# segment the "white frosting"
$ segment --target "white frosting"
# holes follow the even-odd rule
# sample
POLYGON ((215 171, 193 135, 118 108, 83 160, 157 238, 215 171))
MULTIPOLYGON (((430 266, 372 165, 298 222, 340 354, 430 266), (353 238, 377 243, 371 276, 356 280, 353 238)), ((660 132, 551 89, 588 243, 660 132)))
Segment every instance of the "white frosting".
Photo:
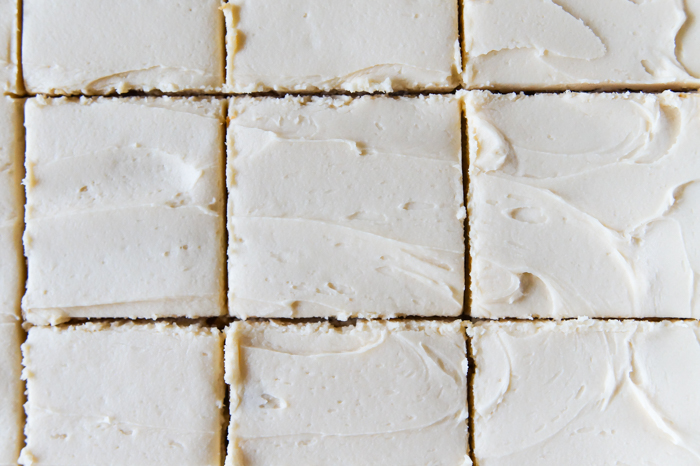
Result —
POLYGON ((27 381, 27 446, 22 450, 20 464, 81 464, 180 465, 217 466, 221 464, 224 386, 223 379, 223 337, 217 329, 207 329, 194 326, 185 328, 163 323, 142 325, 128 324, 88 324, 76 327, 35 327, 30 330, 26 343, 22 346, 24 369, 23 376, 27 381))
POLYGON ((22 253, 21 237, 23 228, 23 208, 24 198, 21 185, 23 170, 22 165, 24 141, 23 122, 23 101, 14 99, 0 95, 0 322, 9 320, 13 322, 20 312, 20 298, 24 288, 24 261, 22 253))
POLYGON ((0 2, 0 95, 6 92, 19 93, 20 89, 19 76, 18 72, 19 54, 18 40, 19 36, 19 29, 18 25, 19 19, 18 10, 19 0, 4 0, 0 2))
POLYGON ((472 260, 472 315, 479 317, 550 317, 585 316, 616 317, 700 317, 700 117, 700 94, 573 94, 525 96, 508 95, 500 96, 475 91, 466 98, 470 145, 470 180, 469 207, 472 260))
POLYGON ((700 382, 700 325, 696 322, 628 322, 583 321, 524 323, 479 323, 468 329, 476 367, 473 392, 475 459, 480 466, 588 466, 639 465, 644 464, 684 466, 697 465, 700 460, 700 401, 696 393, 700 382))
POLYGON ((413 98, 334 98, 236 99, 231 102, 228 137, 229 235, 229 303, 231 313, 239 317, 258 316, 293 317, 332 316, 459 315, 462 311, 464 280, 463 197, 460 143, 460 112, 458 100, 450 95, 413 98))
POLYGON ((133 0, 121 0, 117 2, 98 3, 91 0, 23 0, 23 32, 22 51, 23 73, 27 90, 32 93, 67 94, 103 94, 113 92, 123 93, 133 89, 146 91, 157 90, 167 92, 220 90, 224 80, 224 21, 220 10, 221 0, 183 0, 176 2, 164 2, 133 0))
POLYGON ((24 424, 23 399, 24 384, 20 381, 21 367, 20 343, 21 333, 20 323, 0 323, 0 465, 5 466, 16 465, 23 439, 22 431, 24 424))
POLYGON ((700 86, 700 0, 464 0, 465 84, 471 88, 518 89, 613 89, 628 88, 656 90, 700 86))
POLYGON ((354 92, 389 92, 403 90, 447 90, 456 87, 461 69, 458 33, 458 10, 456 1, 424 0, 407 2, 403 0, 358 0, 351 2, 343 0, 266 0, 231 0, 223 6, 227 24, 227 89, 239 93, 270 90, 285 91, 327 91, 336 89, 354 92))
POLYGON ((222 314, 224 305, 224 253, 223 152, 224 130, 222 102, 213 100, 156 98, 142 99, 83 99, 78 100, 64 99, 33 99, 28 101, 26 111, 27 143, 27 206, 24 242, 29 274, 23 306, 28 320, 35 323, 57 323, 72 317, 120 317, 205 316, 222 314))
POLYGON ((225 376, 230 387, 231 417, 227 465, 316 464, 350 465, 375 464, 380 457, 383 464, 412 465, 469 465, 467 438, 467 395, 465 337, 460 322, 360 322, 352 326, 336 328, 326 323, 286 325, 273 322, 259 323, 236 322, 227 330, 225 376))

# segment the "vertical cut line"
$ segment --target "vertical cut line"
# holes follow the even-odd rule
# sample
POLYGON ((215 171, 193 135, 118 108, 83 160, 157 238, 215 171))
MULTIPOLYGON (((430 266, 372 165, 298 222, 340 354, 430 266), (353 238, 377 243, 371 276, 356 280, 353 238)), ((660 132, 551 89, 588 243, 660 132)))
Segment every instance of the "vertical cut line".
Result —
POLYGON ((229 197, 229 192, 227 180, 228 158, 228 137, 230 121, 229 120, 229 99, 224 97, 222 105, 224 118, 223 122, 224 128, 222 146, 222 163, 221 178, 223 190, 223 230, 224 264, 223 276, 224 298, 224 313, 222 316, 230 316, 230 303, 228 302, 229 290, 229 279, 228 275, 229 265, 229 231, 228 227, 229 223, 228 215, 229 197))
POLYGON ((18 61, 16 77, 17 81, 16 90, 18 96, 26 96, 27 94, 24 82, 22 50, 23 36, 23 0, 16 0, 16 21, 15 40, 17 49, 16 56, 18 61))
MULTIPOLYGON (((230 314, 228 298, 229 294, 229 280, 228 276, 229 258, 228 250, 229 246, 228 213, 228 201, 229 193, 227 181, 228 153, 227 147, 229 124, 229 98, 224 98, 222 104, 224 117, 223 122, 224 128, 222 146, 223 151, 221 176, 223 189, 223 215, 224 269, 223 273, 224 287, 224 314, 218 318, 220 327, 220 331, 225 332, 226 328, 230 323, 227 318, 230 314)), ((220 466, 225 466, 228 452, 228 432, 230 424, 230 388, 228 384, 225 380, 226 362, 225 350, 226 340, 226 335, 224 332, 224 355, 223 360, 224 368, 224 400, 222 406, 223 422, 221 434, 222 437, 221 442, 222 454, 220 460, 220 466)), ((226 79, 224 70, 224 83, 226 79)))
MULTIPOLYGON (((27 434, 26 430, 28 426, 28 413, 26 407, 28 406, 28 382, 20 378, 23 389, 21 396, 22 405, 26 409, 22 409, 22 430, 20 438, 20 456, 23 449, 27 448, 28 442, 27 434)), ((22 346, 26 343, 28 336, 28 330, 25 330, 21 324, 19 330, 21 333, 20 338, 21 342, 20 347, 20 355, 21 359, 20 364, 20 370, 23 372, 25 368, 24 363, 24 356, 21 350, 22 346)))
MULTIPOLYGON (((229 442, 228 434, 230 423, 230 386, 224 381, 224 398, 222 406, 222 418, 221 441, 220 445, 222 450, 220 458, 220 466, 224 466, 225 465, 228 452, 228 440, 229 442)), ((224 359, 224 372, 225 370, 225 357, 224 359)))
POLYGON ((464 89, 464 82, 463 75, 465 68, 466 63, 466 59, 464 47, 464 2, 469 0, 457 0, 458 8, 458 35, 460 54, 460 59, 461 65, 460 67, 459 84, 456 89, 464 89))
POLYGON ((222 82, 221 87, 218 91, 214 89, 214 93, 219 94, 226 94, 227 82, 227 65, 228 53, 226 43, 227 45, 227 27, 224 13, 223 8, 227 2, 227 0, 222 0, 221 4, 218 8, 220 24, 222 24, 222 31, 223 33, 220 39, 223 52, 222 55, 223 59, 223 63, 221 65, 221 70, 223 79, 222 82))
MULTIPOLYGON (((18 168, 18 177, 24 188, 17 190, 22 196, 21 228, 22 232, 19 246, 21 249, 23 269, 23 281, 24 285, 22 295, 20 297, 18 313, 19 317, 21 336, 20 353, 21 359, 21 369, 24 370, 24 356, 21 350, 28 337, 28 329, 24 329, 26 324, 22 307, 22 301, 27 292, 28 276, 28 259, 24 244, 24 237, 27 227, 26 219, 27 203, 27 193, 24 184, 24 180, 26 176, 26 163, 27 157, 26 150, 27 146, 26 113, 26 108, 27 98, 22 98, 22 125, 20 131, 22 131, 21 140, 22 146, 20 149, 22 154, 18 168)), ((28 424, 28 413, 26 407, 23 411, 23 419, 21 439, 21 450, 25 449, 28 444, 28 440, 26 431, 28 424)), ((22 402, 25 407, 28 405, 28 382, 25 380, 21 380, 24 388, 22 396, 22 402)), ((18 22, 22 17, 22 2, 18 1, 18 22)), ((24 85, 23 80, 17 85, 21 85, 22 92, 24 90, 24 85)), ((22 71, 18 71, 20 78, 22 71)), ((21 57, 19 66, 21 67, 21 57)))
POLYGON ((464 239, 465 245, 464 262, 465 284, 463 303, 463 311, 462 316, 463 320, 470 320, 471 316, 471 253, 469 235, 469 226, 470 222, 468 209, 469 177, 469 149, 468 126, 464 102, 460 97, 461 138, 462 177, 463 179, 463 192, 465 212, 464 227, 464 239))
POLYGON ((27 145, 26 114, 26 110, 27 98, 22 98, 22 125, 20 130, 22 131, 21 140, 21 147, 19 149, 22 155, 17 168, 18 172, 18 177, 22 187, 16 191, 22 195, 21 229, 20 246, 23 262, 23 276, 19 278, 23 280, 24 284, 22 296, 20 297, 19 312, 20 319, 24 324, 24 316, 21 301, 27 291, 28 277, 28 257, 24 245, 24 235, 26 234, 27 226, 26 211, 27 213, 27 188, 24 182, 26 177, 27 145))
MULTIPOLYGON (((465 284, 463 320, 472 322, 471 311, 471 253, 469 233, 470 229, 470 217, 468 208, 469 194, 469 145, 468 122, 464 100, 460 98, 462 143, 461 147, 462 155, 464 201, 466 212, 464 227, 465 251, 465 284)), ((474 398, 474 379, 476 367, 472 349, 472 339, 467 333, 466 354, 468 363, 467 384, 468 426, 468 440, 469 456, 473 465, 478 466, 475 455, 474 398)))
POLYGON ((475 411, 474 406, 474 380, 476 367, 471 344, 473 340, 467 334, 467 342, 466 347, 468 364, 467 381, 467 393, 468 415, 468 439, 469 455, 473 465, 478 466, 478 465, 475 455, 475 444, 474 415, 475 411))

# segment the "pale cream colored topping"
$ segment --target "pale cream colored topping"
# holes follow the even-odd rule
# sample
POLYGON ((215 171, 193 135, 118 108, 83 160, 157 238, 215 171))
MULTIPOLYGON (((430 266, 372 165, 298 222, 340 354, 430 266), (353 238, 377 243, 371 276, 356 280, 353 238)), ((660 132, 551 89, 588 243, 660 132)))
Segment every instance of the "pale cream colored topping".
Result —
POLYGON ((24 386, 20 379, 21 367, 21 356, 20 352, 21 332, 20 323, 0 323, 0 465, 5 466, 16 465, 24 438, 22 432, 24 424, 23 397, 24 386))
POLYGON ((459 101, 450 95, 413 98, 242 98, 231 101, 228 137, 229 312, 239 317, 257 316, 294 317, 331 316, 460 315, 464 288, 463 194, 461 169, 459 101))
POLYGON ((526 96, 507 95, 499 96, 475 91, 466 97, 470 144, 470 179, 469 208, 472 261, 472 315, 479 317, 569 317, 578 316, 621 317, 700 317, 700 96, 693 94, 573 94, 526 96))
POLYGON ((34 323, 57 323, 72 317, 143 317, 220 315, 223 311, 224 294, 223 143, 224 136, 223 103, 215 100, 150 98, 146 99, 33 99, 28 101, 26 115, 27 137, 26 184, 27 192, 26 229, 24 238, 29 274, 23 306, 28 320, 34 323))
POLYGON ((461 69, 458 34, 458 11, 456 1, 422 0, 408 2, 401 0, 361 1, 328 0, 321 2, 310 0, 231 0, 223 7, 227 25, 227 90, 242 93, 270 90, 304 92, 338 90, 357 92, 388 92, 404 90, 447 90, 456 87, 461 69))
POLYGON ((76 327, 35 327, 30 330, 26 343, 22 346, 28 394, 26 435, 28 444, 22 451, 20 465, 62 464, 98 464, 218 466, 221 462, 224 388, 223 377, 223 335, 216 329, 177 326, 163 323, 145 325, 127 324, 88 324, 76 327))
POLYGON ((228 466, 249 466, 279 464, 322 464, 345 465, 372 464, 380 457, 385 464, 462 466, 471 464, 467 452, 466 359, 464 333, 460 322, 360 322, 352 326, 337 328, 325 323, 286 325, 274 322, 262 323, 235 322, 227 331, 225 371, 226 382, 231 386, 231 425, 229 432, 228 466))
POLYGON ((0 96, 4 93, 11 93, 18 94, 21 88, 19 81, 19 49, 18 45, 19 41, 19 27, 18 0, 3 0, 0 4, 0 96))
POLYGON ((24 198, 21 182, 23 174, 22 164, 24 143, 23 118, 23 100, 13 99, 0 95, 0 321, 14 321, 20 315, 20 300, 24 287, 25 274, 21 240, 23 225, 23 208, 24 198))
POLYGON ((700 461, 700 403, 696 390, 700 382, 700 325, 696 322, 628 322, 587 320, 583 321, 520 323, 480 323, 468 328, 476 367, 474 382, 474 433, 476 462, 481 466, 573 466, 639 464, 694 466, 700 461))
POLYGON ((700 87, 700 0, 495 0, 486 2, 481 0, 464 0, 464 46, 465 62, 464 83, 470 88, 517 89, 654 89, 700 87))
POLYGON ((123 93, 133 89, 146 91, 157 90, 167 92, 220 90, 224 81, 224 24, 220 0, 188 0, 166 3, 135 0, 122 0, 118 2, 98 3, 88 0, 23 0, 23 31, 22 52, 23 72, 27 90, 32 93, 67 94, 103 94, 113 92, 123 93))

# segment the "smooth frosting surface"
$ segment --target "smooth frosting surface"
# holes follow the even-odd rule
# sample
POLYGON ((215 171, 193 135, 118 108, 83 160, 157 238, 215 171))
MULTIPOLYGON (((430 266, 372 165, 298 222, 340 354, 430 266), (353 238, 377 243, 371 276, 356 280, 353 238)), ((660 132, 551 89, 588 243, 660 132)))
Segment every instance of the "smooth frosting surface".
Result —
POLYGON ((223 335, 216 329, 206 329, 195 326, 183 327, 162 323, 145 325, 123 324, 88 324, 75 327, 35 327, 30 329, 26 343, 22 347, 28 395, 26 436, 28 445, 22 450, 20 465, 92 464, 164 465, 219 466, 221 461, 224 387, 223 376, 223 335))
POLYGON ((444 90, 456 88, 461 70, 457 3, 437 0, 419 0, 408 2, 401 0, 362 0, 351 2, 340 0, 315 1, 311 0, 231 0, 223 6, 227 24, 227 89, 239 93, 270 90, 285 91, 327 91, 336 89, 354 92, 388 92, 404 90, 444 90))
POLYGON ((145 91, 157 90, 167 92, 220 90, 224 81, 224 21, 220 10, 221 0, 183 0, 178 2, 125 0, 117 2, 99 3, 89 0, 23 0, 23 35, 22 50, 23 72, 26 88, 31 93, 66 94, 102 94, 114 92, 122 93, 133 89, 145 91))
POLYGON ((18 38, 19 34, 18 21, 18 6, 19 2, 16 0, 3 0, 0 4, 0 95, 6 92, 19 93, 19 76, 18 71, 19 55, 18 38))
POLYGON ((465 64, 464 81, 469 88, 522 89, 662 89, 700 86, 700 0, 495 0, 491 1, 465 0, 464 5, 464 42, 465 64))
POLYGON ((29 321, 35 323, 57 323, 72 317, 118 317, 209 316, 224 313, 224 233, 223 152, 224 130, 222 101, 172 98, 127 99, 63 99, 30 99, 26 111, 27 142, 26 179, 27 199, 25 243, 29 273, 23 308, 29 321))
POLYGON ((24 287, 25 270, 21 239, 23 227, 23 211, 24 197, 21 182, 23 174, 22 164, 24 143, 23 118, 23 101, 0 95, 0 321, 14 321, 20 315, 20 300, 24 287))
POLYGON ((326 323, 285 325, 274 322, 254 323, 236 322, 227 330, 226 353, 226 381, 231 387, 231 419, 227 465, 314 464, 352 465, 373 464, 381 457, 383 464, 464 466, 472 464, 467 455, 466 355, 464 331, 460 322, 360 322, 352 326, 336 328, 326 323))
POLYGON ((472 261, 472 315, 479 317, 572 317, 577 316, 620 317, 700 317, 700 108, 700 94, 573 94, 522 96, 473 92, 466 97, 470 145, 470 177, 469 208, 472 261))
POLYGON ((700 462, 700 400, 696 394, 700 381, 700 325, 696 322, 629 322, 588 320, 584 321, 521 323, 479 323, 468 329, 476 367, 474 382, 474 433, 476 462, 481 466, 558 466, 564 464, 574 466, 634 464, 692 466, 700 462))
POLYGON ((242 98, 231 101, 228 146, 229 311, 238 317, 259 316, 292 317, 331 316, 460 315, 462 308, 464 284, 463 199, 460 142, 460 109, 458 99, 449 95, 413 98, 242 98))
POLYGON ((16 465, 24 437, 22 432, 24 424, 23 398, 24 386, 20 379, 21 369, 21 356, 20 352, 21 336, 20 323, 0 323, 0 466, 12 466, 16 465))

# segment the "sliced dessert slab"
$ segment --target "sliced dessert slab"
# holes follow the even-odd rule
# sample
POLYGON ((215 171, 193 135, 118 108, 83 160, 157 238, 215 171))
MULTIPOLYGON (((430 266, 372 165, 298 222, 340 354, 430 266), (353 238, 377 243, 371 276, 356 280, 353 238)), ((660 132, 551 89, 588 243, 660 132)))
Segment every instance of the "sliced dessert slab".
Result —
POLYGON ((469 464, 467 437, 467 366, 464 331, 461 322, 402 321, 398 322, 359 322, 353 326, 335 327, 327 323, 287 324, 272 322, 237 322, 227 329, 225 352, 226 381, 231 387, 231 421, 227 466, 286 464, 330 464, 347 466, 360 464, 461 466, 469 464))
POLYGON ((404 90, 448 90, 457 87, 461 68, 458 28, 458 1, 425 0, 410 2, 399 0, 360 0, 350 3, 343 0, 328 0, 321 2, 310 0, 231 0, 223 6, 227 24, 227 89, 238 94, 271 90, 301 92, 340 90, 354 92, 388 92, 404 90))
POLYGON ((27 148, 25 185, 27 192, 25 250, 28 260, 28 281, 23 306, 27 319, 35 324, 56 323, 75 317, 107 317, 152 318, 168 316, 215 316, 224 312, 225 289, 224 202, 223 148, 224 144, 224 105, 221 101, 171 98, 87 99, 36 99, 29 100, 26 106, 27 148))
POLYGON ((364 97, 282 98, 239 98, 231 101, 228 146, 229 305, 231 314, 240 317, 326 317, 418 315, 461 315, 464 285, 463 194, 462 190, 460 104, 453 95, 409 98, 364 97))
POLYGON ((499 90, 618 90, 631 89, 652 91, 700 87, 700 0, 658 0, 652 1, 602 0, 464 0, 464 52, 465 70, 463 77, 466 87, 499 90))
POLYGON ((22 242, 24 193, 22 188, 24 143, 23 110, 24 101, 0 95, 0 322, 15 321, 20 317, 20 300, 24 289, 25 273, 24 259, 22 253, 22 242))
POLYGON ((224 19, 220 10, 221 0, 185 0, 174 2, 151 0, 122 0, 118 2, 98 3, 88 0, 64 0, 59 3, 49 0, 23 0, 22 64, 26 89, 31 93, 96 95, 134 90, 171 92, 190 91, 198 92, 220 90, 224 82, 225 47, 224 42, 224 19))
POLYGON ((26 465, 59 464, 93 464, 217 466, 221 463, 224 389, 223 372, 223 336, 218 330, 195 326, 181 327, 172 324, 90 323, 78 326, 34 327, 30 329, 23 350, 24 377, 27 381, 27 444, 21 453, 20 463, 26 465))
POLYGON ((21 379, 21 356, 20 347, 23 334, 19 322, 7 323, 0 323, 0 466, 16 466, 24 438, 22 434, 24 423, 24 384, 21 379))
POLYGON ((471 92, 467 97, 470 157, 468 206, 470 226, 472 315, 476 317, 677 317, 700 317, 700 111, 700 94, 604 94, 496 95, 485 92, 471 92))
POLYGON ((700 456, 700 401, 696 388, 700 382, 700 325, 696 322, 652 322, 579 320, 562 322, 481 322, 467 328, 476 368, 473 382, 475 459, 479 466, 527 466, 649 464, 696 465, 700 456))

